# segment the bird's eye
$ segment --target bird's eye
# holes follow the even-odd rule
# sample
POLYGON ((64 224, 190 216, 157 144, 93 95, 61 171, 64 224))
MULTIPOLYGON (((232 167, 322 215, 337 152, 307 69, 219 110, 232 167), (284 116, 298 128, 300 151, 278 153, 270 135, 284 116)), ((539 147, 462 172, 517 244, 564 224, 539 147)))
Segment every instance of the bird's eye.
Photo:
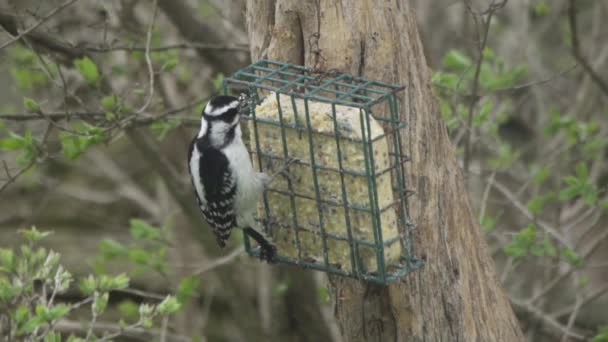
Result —
POLYGON ((232 108, 220 116, 220 119, 225 122, 228 123, 232 123, 238 113, 237 109, 233 108, 232 108))

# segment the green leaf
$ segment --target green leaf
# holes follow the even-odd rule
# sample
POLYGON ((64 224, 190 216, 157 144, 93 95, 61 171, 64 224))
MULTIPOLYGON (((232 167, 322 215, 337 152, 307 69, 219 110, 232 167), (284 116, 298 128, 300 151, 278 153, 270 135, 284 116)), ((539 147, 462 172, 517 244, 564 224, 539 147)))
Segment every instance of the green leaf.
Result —
POLYGON ((10 67, 10 73, 18 88, 22 91, 27 91, 31 90, 35 88, 44 86, 48 84, 49 80, 46 74, 37 67, 33 65, 31 66, 14 66, 10 67))
POLYGON ((172 130, 178 127, 181 123, 180 119, 174 118, 169 119, 161 120, 154 121, 150 126, 150 128, 157 137, 161 141, 165 139, 166 135, 172 130))
POLYGON ((178 63, 179 62, 177 56, 171 56, 171 57, 167 59, 164 63, 161 68, 161 70, 170 71, 174 70, 178 63))
POLYGON ((218 73, 216 77, 213 80, 213 85, 216 90, 221 90, 224 80, 224 74, 222 73, 218 73))
POLYGON ((137 319, 138 315, 138 305, 134 302, 130 300, 126 300, 121 302, 118 304, 118 310, 120 311, 121 315, 125 317, 127 319, 133 321, 137 319))
POLYGON ((559 199, 562 200, 567 200, 575 197, 578 196, 579 192, 580 192, 579 189, 571 187, 569 188, 567 188, 560 191, 559 195, 559 199))
POLYGON ((11 249, 0 248, 0 266, 7 272, 11 272, 14 270, 15 266, 15 256, 13 250, 11 249))
POLYGON ((150 253, 145 250, 141 248, 130 248, 128 252, 128 256, 129 260, 137 264, 144 265, 148 265, 150 260, 154 257, 150 253))
POLYGON ((12 132, 9 132, 10 138, 6 138, 0 139, 0 150, 4 150, 11 151, 18 150, 24 147, 25 146, 25 142, 23 138, 23 137, 17 135, 12 132))
POLYGON ((527 206, 528 210, 532 213, 536 215, 540 214, 542 210, 546 203, 554 199, 556 195, 552 192, 543 195, 539 195, 534 197, 528 201, 527 206))
POLYGON ((96 284, 96 288, 103 292, 107 292, 112 290, 121 289, 127 288, 129 284, 130 279, 126 274, 122 273, 113 277, 105 274, 98 277, 96 284))
POLYGON ((503 251, 508 255, 515 258, 519 258, 523 257, 527 255, 530 249, 536 241, 536 227, 534 224, 530 224, 525 228, 516 233, 513 238, 512 242, 508 244, 503 247, 503 251))
POLYGON ((99 248, 102 255, 106 258, 110 259, 122 256, 128 255, 128 248, 124 246, 120 243, 114 240, 110 239, 105 239, 101 241, 99 248))
POLYGON ((498 221, 496 218, 491 216, 486 213, 480 220, 480 224, 485 233, 491 233, 496 227, 496 225, 498 221))
POLYGON ((20 291, 19 286, 15 286, 9 282, 7 278, 1 277, 0 278, 0 302, 4 302, 7 303, 12 301, 18 296, 20 291))
POLYGON ((113 111, 116 109, 118 102, 118 98, 115 94, 110 96, 106 96, 102 98, 100 102, 103 108, 107 111, 113 111))
POLYGON ((448 68, 458 71, 462 71, 467 68, 471 66, 472 63, 470 58, 464 54, 460 51, 456 50, 450 50, 445 56, 443 60, 443 64, 448 68))
POLYGON ((200 286, 200 277, 196 275, 192 275, 181 279, 180 283, 176 292, 176 296, 179 302, 183 304, 187 302, 194 294, 200 286))
POLYGON ((519 152, 513 150, 511 146, 506 143, 503 143, 499 145, 498 155, 488 161, 489 165, 493 168, 498 169, 503 169, 509 167, 519 158, 520 154, 519 152))
POLYGON ((155 308, 155 306, 147 304, 140 304, 139 309, 139 320, 145 328, 151 328, 153 325, 152 318, 154 314, 155 308))
POLYGON ((24 97, 23 100, 23 104, 26 110, 31 113, 39 113, 40 111, 40 105, 34 100, 30 98, 26 97, 24 97))
POLYGON ((30 313, 28 305, 24 303, 22 303, 15 311, 15 313, 13 317, 16 324, 18 326, 25 322, 30 317, 30 313))
POLYGON ((20 229, 19 232, 26 239, 31 242, 36 242, 41 240, 52 234, 52 232, 40 231, 37 230, 35 226, 33 226, 29 229, 20 229))
POLYGON ((161 229, 150 225, 144 221, 140 219, 132 219, 128 222, 130 222, 130 232, 131 236, 135 239, 145 240, 162 241, 163 237, 161 229))
POLYGON ((72 336, 69 336, 66 342, 86 342, 86 340, 82 338, 74 336, 75 335, 70 335, 72 336))
POLYGON ((543 241, 543 245, 545 252, 545 254, 551 257, 556 257, 557 255, 557 250, 553 244, 550 238, 546 237, 543 241))
POLYGON ((563 248, 561 251, 567 262, 571 264, 571 265, 575 267, 579 267, 583 265, 583 260, 575 251, 570 248, 563 248))
POLYGON ((99 79, 99 72, 97 67, 95 63, 88 57, 83 58, 74 60, 74 65, 85 80, 85 81, 91 85, 94 85, 99 79))
POLYGON ((591 342, 608 342, 608 326, 604 326, 600 328, 598 333, 596 336, 592 338, 591 342))
POLYGON ((586 204, 592 206, 596 205, 597 201, 598 201, 599 193, 597 189, 588 187, 585 192, 583 196, 584 199, 586 204))
POLYGON ((460 81, 460 76, 453 73, 445 72, 434 72, 432 79, 433 84, 455 90, 457 90, 457 87, 460 81))
POLYGON ((216 10, 212 4, 208 1, 201 1, 203 2, 199 2, 199 4, 198 11, 201 16, 201 17, 205 18, 210 17, 216 13, 216 10))
POLYGON ((62 146, 62 150, 64 154, 68 159, 73 160, 81 154, 82 150, 80 145, 80 141, 77 136, 72 136, 74 135, 68 134, 60 133, 59 137, 62 146))
POLYGON ((533 179, 536 184, 541 185, 550 177, 551 173, 551 171, 546 167, 542 167, 537 170, 534 173, 533 179))
POLYGON ((97 286, 97 284, 96 280, 93 275, 89 275, 89 276, 80 280, 79 285, 80 291, 85 295, 91 295, 95 290, 97 286))
POLYGON ((101 294, 95 293, 94 300, 92 306, 93 313, 96 315, 100 315, 106 310, 108 302, 109 296, 109 292, 105 292, 101 294))
POLYGON ((120 275, 114 276, 111 282, 110 287, 111 290, 122 289, 126 289, 129 285, 130 279, 125 273, 121 273, 120 275))
POLYGON ((105 140, 105 135, 102 129, 84 122, 81 122, 74 126, 74 130, 82 134, 74 134, 65 132, 61 132, 59 136, 64 155, 69 159, 75 159, 89 147, 100 143, 105 140))
POLYGON ((60 342, 62 341, 62 337, 60 333, 51 331, 44 337, 44 342, 60 342))
POLYGON ((478 127, 480 126, 488 120, 489 116, 489 115, 494 107, 494 105, 493 101, 489 100, 483 100, 478 114, 474 116, 473 121, 472 123, 474 127, 478 127))
POLYGON ((281 297, 285 295, 289 289, 291 284, 290 283, 289 281, 281 281, 283 282, 279 282, 274 288, 273 291, 273 295, 277 297, 281 297))
POLYGON ((20 328, 18 332, 18 335, 22 335, 27 333, 31 333, 34 329, 44 324, 45 324, 45 320, 41 317, 39 316, 35 316, 31 318, 21 327, 20 328))
POLYGON ((68 305, 61 303, 63 304, 57 304, 47 311, 46 316, 47 320, 50 321, 54 321, 63 317, 67 315, 70 311, 70 307, 68 305))
POLYGON ((583 162, 579 162, 576 166, 576 173, 578 177, 578 179, 582 182, 586 181, 588 178, 588 172, 587 165, 583 162))
POLYGON ((584 143, 583 148, 583 153, 586 158, 592 159, 596 158, 598 154, 605 150, 608 146, 608 139, 601 137, 594 137, 584 143))
POLYGON ((317 298, 319 303, 322 304, 326 304, 330 303, 330 299, 331 299, 329 291, 326 287, 319 287, 317 290, 317 298))
POLYGON ((181 308, 181 304, 174 296, 168 295, 162 302, 158 304, 157 308, 159 313, 162 314, 168 314, 173 313, 177 311, 181 308))
POLYGON ((543 1, 536 3, 533 7, 533 12, 537 17, 543 16, 549 13, 550 9, 550 8, 549 4, 545 1, 543 1))

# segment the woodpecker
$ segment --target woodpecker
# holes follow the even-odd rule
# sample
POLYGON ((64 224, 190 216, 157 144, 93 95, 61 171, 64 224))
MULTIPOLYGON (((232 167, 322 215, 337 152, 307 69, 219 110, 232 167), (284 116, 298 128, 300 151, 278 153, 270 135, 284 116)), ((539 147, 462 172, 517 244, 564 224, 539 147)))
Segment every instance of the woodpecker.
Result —
POLYGON ((190 144, 188 156, 188 168, 191 178, 195 196, 204 218, 211 228, 220 247, 224 247, 234 227, 242 228, 246 234, 258 242, 260 249, 260 258, 268 262, 272 262, 276 253, 276 248, 262 232, 253 228, 256 224, 255 215, 258 199, 271 178, 265 174, 254 171, 247 149, 241 138, 240 115, 239 111, 243 101, 231 96, 216 96, 208 102, 202 114, 200 130, 190 144))

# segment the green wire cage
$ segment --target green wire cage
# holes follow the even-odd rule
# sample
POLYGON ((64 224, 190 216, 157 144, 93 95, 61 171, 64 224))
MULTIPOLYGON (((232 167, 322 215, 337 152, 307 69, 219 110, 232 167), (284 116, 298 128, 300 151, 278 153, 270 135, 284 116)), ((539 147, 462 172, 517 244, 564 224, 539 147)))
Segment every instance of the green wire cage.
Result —
MULTIPOLYGON (((320 73, 301 66, 266 60, 262 60, 240 70, 224 81, 224 93, 237 95, 246 91, 249 100, 246 130, 249 135, 249 147, 255 167, 269 175, 284 167, 287 171, 275 179, 266 190, 258 210, 258 221, 277 246, 277 261, 387 285, 423 264, 413 256, 411 235, 414 225, 410 220, 408 198, 414 193, 406 188, 405 165, 409 158, 402 150, 406 124, 400 116, 398 95, 405 87, 368 80, 334 71, 320 73)), ((245 248, 251 256, 259 257, 259 248, 245 235, 245 248)))

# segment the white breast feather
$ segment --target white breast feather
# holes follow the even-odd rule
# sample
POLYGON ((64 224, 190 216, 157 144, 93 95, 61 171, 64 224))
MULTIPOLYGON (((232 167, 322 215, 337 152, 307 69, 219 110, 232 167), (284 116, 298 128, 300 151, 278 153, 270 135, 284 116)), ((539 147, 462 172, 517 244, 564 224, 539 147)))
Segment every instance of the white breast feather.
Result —
POLYGON ((254 218, 258 200, 263 190, 263 184, 260 175, 253 170, 249 154, 241 138, 240 130, 237 126, 237 131, 235 135, 234 141, 225 148, 223 150, 230 163, 231 170, 237 181, 237 193, 235 201, 235 207, 237 214, 237 224, 241 227, 249 226, 253 227, 255 223, 254 218))
POLYGON ((193 148, 192 154, 191 158, 189 162, 189 166, 191 174, 195 188, 195 190, 201 202, 201 207, 206 207, 205 192, 202 184, 200 180, 200 160, 201 154, 196 145, 196 143, 193 148))

